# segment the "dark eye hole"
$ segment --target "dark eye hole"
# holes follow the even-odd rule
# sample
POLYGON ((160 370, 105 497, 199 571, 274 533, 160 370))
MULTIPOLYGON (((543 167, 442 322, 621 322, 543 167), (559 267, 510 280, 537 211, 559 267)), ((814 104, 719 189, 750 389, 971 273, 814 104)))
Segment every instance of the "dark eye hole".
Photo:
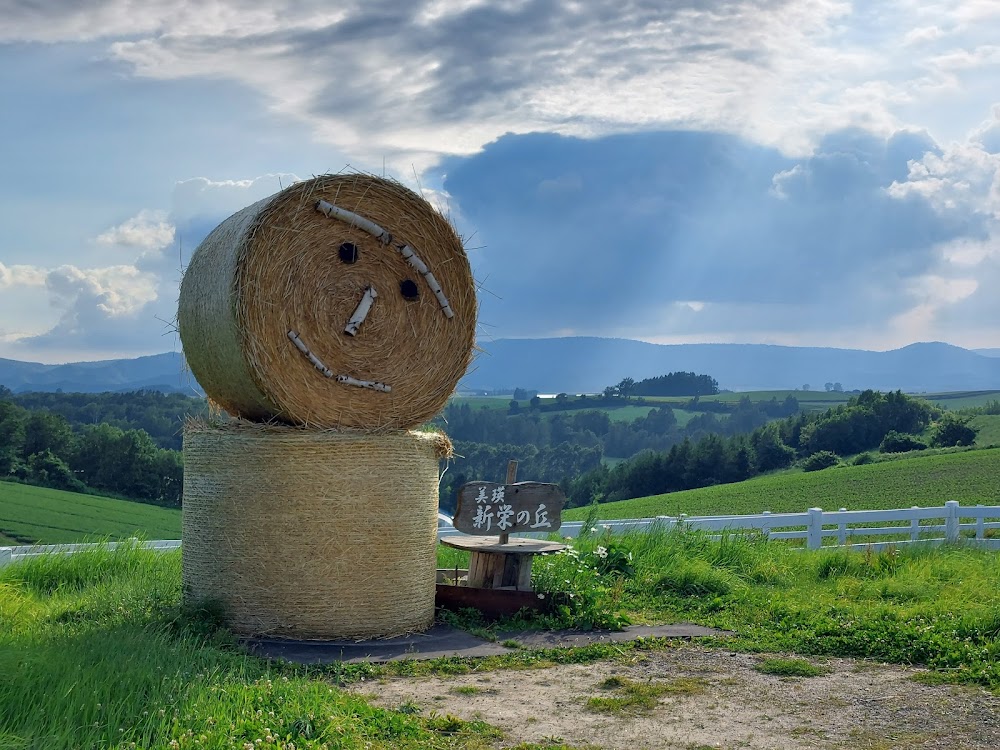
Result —
POLYGON ((359 254, 359 250, 353 243, 345 242, 339 247, 339 256, 341 261, 348 264, 352 264, 357 261, 359 254))
POLYGON ((407 279, 400 283, 400 291, 403 297, 407 300, 416 300, 419 296, 419 291, 416 283, 413 280, 407 279))

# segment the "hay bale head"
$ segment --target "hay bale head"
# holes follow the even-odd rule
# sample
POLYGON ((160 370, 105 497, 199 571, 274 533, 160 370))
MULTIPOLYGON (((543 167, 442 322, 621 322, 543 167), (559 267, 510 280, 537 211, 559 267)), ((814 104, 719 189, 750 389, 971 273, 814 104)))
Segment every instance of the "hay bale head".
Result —
POLYGON ((474 282, 464 249, 452 226, 423 199, 397 183, 365 174, 322 176, 296 184, 233 215, 217 227, 195 251, 181 285, 178 324, 186 358, 194 374, 211 399, 234 416, 324 427, 395 429, 417 426, 440 410, 470 362, 474 342, 476 307, 474 282))
POLYGON ((375 435, 352 431, 330 431, 239 422, 217 425, 195 420, 185 427, 182 574, 185 603, 194 605, 209 600, 221 604, 226 623, 237 633, 295 638, 362 638, 388 636, 423 630, 432 624, 434 614, 437 532, 438 459, 450 452, 450 443, 441 433, 397 432, 375 435))

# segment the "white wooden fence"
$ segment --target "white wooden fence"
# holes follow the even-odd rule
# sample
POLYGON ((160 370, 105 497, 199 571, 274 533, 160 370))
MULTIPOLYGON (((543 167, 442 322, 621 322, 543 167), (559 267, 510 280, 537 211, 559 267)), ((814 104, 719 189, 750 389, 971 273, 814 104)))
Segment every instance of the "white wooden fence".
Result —
MULTIPOLYGON (((63 554, 70 554, 98 547, 113 549, 123 542, 108 542, 99 544, 87 543, 52 545, 35 545, 4 547, 0 547, 0 567, 10 563, 42 555, 58 553, 63 554)), ((166 551, 178 549, 182 546, 180 540, 138 541, 139 546, 158 551, 166 551)), ((133 545, 136 542, 125 542, 133 545)))
MULTIPOLYGON (((979 545, 1000 549, 1000 539, 986 538, 986 530, 1000 529, 1000 506, 961 506, 958 501, 948 501, 941 506, 886 510, 828 511, 815 507, 801 513, 773 513, 766 511, 756 515, 710 516, 701 517, 685 515, 595 522, 594 526, 598 533, 608 530, 614 533, 681 527, 712 532, 731 532, 754 529, 772 540, 804 540, 808 549, 828 547, 881 548, 885 546, 918 543, 958 542, 964 535, 979 545), (889 541, 858 541, 882 536, 895 537, 889 541)), ((575 537, 581 533, 583 522, 564 522, 559 531, 562 536, 575 537)), ((448 525, 439 529, 439 537, 459 533, 448 525)))
MULTIPOLYGON (((987 538, 986 531, 1000 528, 1000 506, 962 506, 956 501, 947 501, 943 506, 887 510, 827 511, 814 507, 803 513, 764 513, 752 515, 690 517, 685 515, 623 520, 598 521, 593 525, 597 533, 620 533, 681 527, 721 533, 755 530, 772 540, 804 540, 807 549, 834 548, 874 549, 913 544, 936 544, 961 541, 1000 550, 1000 538, 987 538), (871 537, 894 537, 886 541, 871 541, 871 537)), ((55 553, 69 554, 100 545, 88 544, 0 547, 0 566, 34 556, 55 553)), ((179 549, 182 543, 176 540, 142 541, 141 546, 160 551, 179 549)), ((564 522, 558 532, 565 537, 578 537, 584 522, 564 522)), ((451 526, 451 518, 439 513, 439 538, 460 533, 451 526)), ((118 543, 108 543, 113 549, 118 543)))

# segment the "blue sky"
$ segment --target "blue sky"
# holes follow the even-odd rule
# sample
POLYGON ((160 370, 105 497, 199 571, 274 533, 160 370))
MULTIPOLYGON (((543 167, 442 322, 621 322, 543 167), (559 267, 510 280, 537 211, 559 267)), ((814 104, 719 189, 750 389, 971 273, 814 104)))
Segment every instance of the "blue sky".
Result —
POLYGON ((231 213, 299 178, 348 167, 393 175, 444 208, 465 237, 481 285, 481 339, 574 334, 620 336, 659 342, 754 342, 889 349, 916 341, 943 340, 972 348, 1000 346, 1000 6, 995 0, 845 2, 833 0, 713 0, 582 2, 548 0, 319 2, 288 0, 0 1, 0 338, 0 357, 50 362, 141 355, 179 348, 171 326, 182 267, 206 232, 231 213))

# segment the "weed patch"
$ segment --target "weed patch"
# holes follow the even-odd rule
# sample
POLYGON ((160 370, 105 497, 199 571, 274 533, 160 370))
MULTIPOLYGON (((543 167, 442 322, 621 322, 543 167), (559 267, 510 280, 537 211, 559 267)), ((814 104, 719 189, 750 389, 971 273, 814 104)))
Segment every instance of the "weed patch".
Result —
POLYGON ((787 677, 815 677, 829 673, 828 669, 813 664, 803 659, 791 658, 769 658, 761 661, 754 666, 755 670, 764 674, 787 677))
POLYGON ((679 678, 665 682, 638 682, 616 676, 612 676, 599 683, 598 689, 613 692, 613 695, 592 697, 587 700, 586 706, 589 710, 607 713, 634 713, 652 710, 658 703, 660 697, 667 695, 690 695, 702 693, 705 689, 705 681, 695 678, 679 678))

